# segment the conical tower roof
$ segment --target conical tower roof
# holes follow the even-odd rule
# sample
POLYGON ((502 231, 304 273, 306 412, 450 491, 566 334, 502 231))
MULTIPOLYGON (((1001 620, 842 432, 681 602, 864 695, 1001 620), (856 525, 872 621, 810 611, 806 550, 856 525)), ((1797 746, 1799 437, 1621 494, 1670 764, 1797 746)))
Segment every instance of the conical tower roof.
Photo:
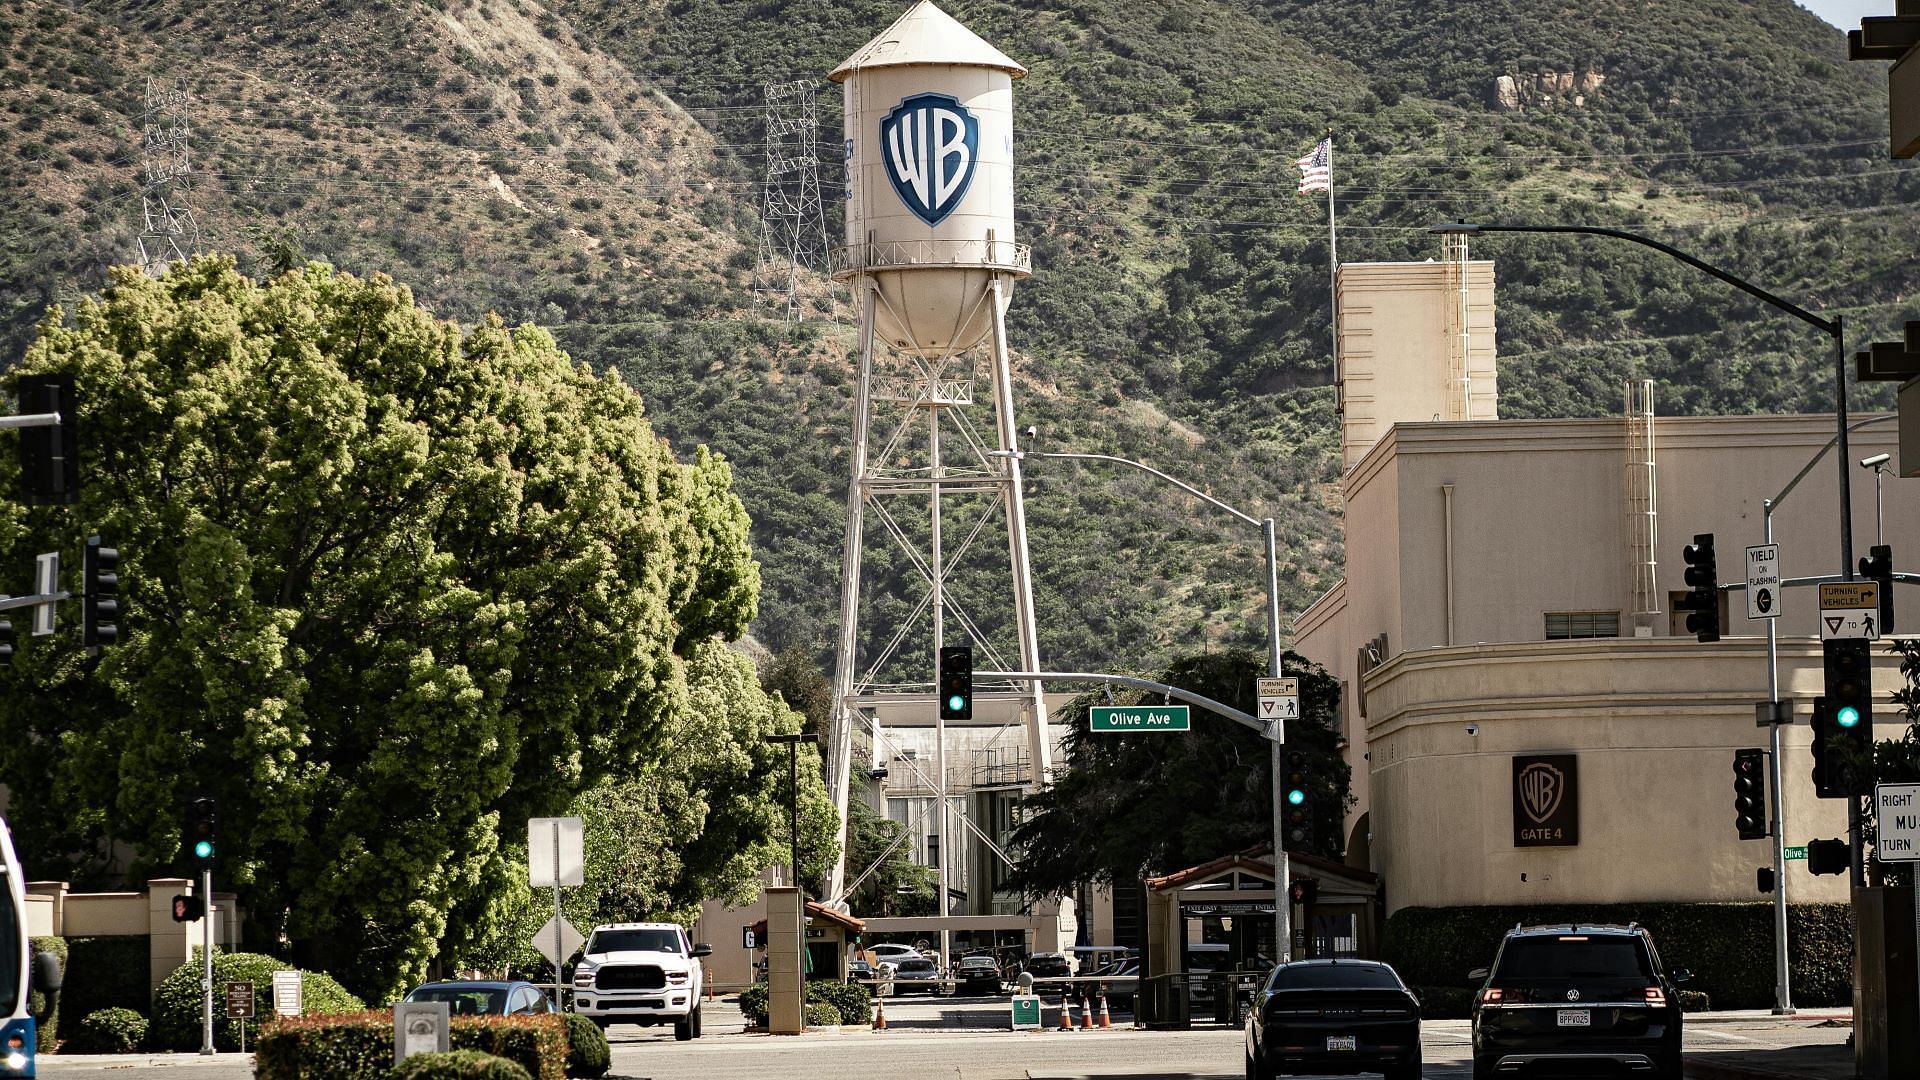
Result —
POLYGON ((1017 79, 1028 70, 1011 59, 939 8, 930 0, 920 0, 916 4, 829 74, 830 81, 843 82, 859 69, 924 64, 944 64, 1004 69, 1017 79))

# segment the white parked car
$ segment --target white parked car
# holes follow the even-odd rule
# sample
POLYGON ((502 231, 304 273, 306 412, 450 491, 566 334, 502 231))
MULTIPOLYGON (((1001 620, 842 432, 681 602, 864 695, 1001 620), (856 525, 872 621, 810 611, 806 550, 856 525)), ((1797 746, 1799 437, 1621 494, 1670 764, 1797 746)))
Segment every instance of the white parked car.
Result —
POLYGON ((656 1025, 673 1022, 676 1039, 684 1041, 699 1037, 701 1030, 700 1002, 704 992, 704 971, 698 959, 713 952, 708 944, 691 944, 683 928, 673 923, 623 923, 596 927, 586 942, 582 958, 575 970, 573 1011, 590 1018, 602 1028, 614 1023, 656 1025))

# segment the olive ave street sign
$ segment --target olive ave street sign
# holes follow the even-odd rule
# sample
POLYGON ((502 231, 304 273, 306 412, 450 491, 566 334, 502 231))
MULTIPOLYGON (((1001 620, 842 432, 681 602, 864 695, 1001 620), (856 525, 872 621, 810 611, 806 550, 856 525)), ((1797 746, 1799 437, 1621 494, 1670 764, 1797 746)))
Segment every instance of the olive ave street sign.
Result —
POLYGON ((1185 705, 1162 705, 1158 706, 1095 706, 1090 709, 1090 731, 1097 732, 1166 731, 1190 731, 1190 708, 1185 705))
POLYGON ((1874 803, 1878 828, 1876 850, 1877 857, 1883 862, 1920 862, 1920 783, 1878 784, 1875 788, 1874 803))
POLYGON ((1746 547, 1747 585, 1746 591, 1747 607, 1747 618, 1751 620, 1779 618, 1780 612, 1780 577, 1779 548, 1777 543, 1746 547))
POLYGON ((1787 846, 1783 848, 1783 859, 1787 861, 1804 861, 1807 857, 1807 848, 1803 845, 1798 846, 1787 846))
POLYGON ((1878 582, 1853 582, 1823 583, 1819 585, 1820 626, 1821 640, 1850 639, 1877 640, 1880 636, 1878 582))

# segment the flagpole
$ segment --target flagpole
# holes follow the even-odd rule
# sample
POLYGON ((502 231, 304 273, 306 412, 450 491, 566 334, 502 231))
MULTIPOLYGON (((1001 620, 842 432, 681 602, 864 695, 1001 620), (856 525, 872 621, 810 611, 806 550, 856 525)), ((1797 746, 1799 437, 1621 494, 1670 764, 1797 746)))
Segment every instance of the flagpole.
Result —
POLYGON ((1330 274, 1330 299, 1332 315, 1332 351, 1336 414, 1344 412, 1342 372, 1339 351, 1340 325, 1338 282, 1337 233, 1336 229, 1333 172, 1333 128, 1329 126, 1326 133, 1328 170, 1327 201, 1329 232, 1330 274))

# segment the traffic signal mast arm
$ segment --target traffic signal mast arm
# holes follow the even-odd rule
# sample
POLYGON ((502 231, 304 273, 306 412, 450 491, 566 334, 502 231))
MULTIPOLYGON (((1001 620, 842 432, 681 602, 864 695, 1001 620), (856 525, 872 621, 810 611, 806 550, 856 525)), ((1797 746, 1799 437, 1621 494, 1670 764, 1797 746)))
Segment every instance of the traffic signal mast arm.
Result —
POLYGON ((0 599, 0 612, 32 607, 40 604, 66 600, 72 598, 73 593, 63 590, 58 592, 0 599))
POLYGON ((1017 672, 975 671, 976 678, 990 680, 1062 682, 1095 682, 1127 686, 1161 693, 1219 714, 1267 736, 1270 726, 1252 715, 1194 692, 1170 685, 1134 677, 1101 673, 1077 672, 1017 672))

